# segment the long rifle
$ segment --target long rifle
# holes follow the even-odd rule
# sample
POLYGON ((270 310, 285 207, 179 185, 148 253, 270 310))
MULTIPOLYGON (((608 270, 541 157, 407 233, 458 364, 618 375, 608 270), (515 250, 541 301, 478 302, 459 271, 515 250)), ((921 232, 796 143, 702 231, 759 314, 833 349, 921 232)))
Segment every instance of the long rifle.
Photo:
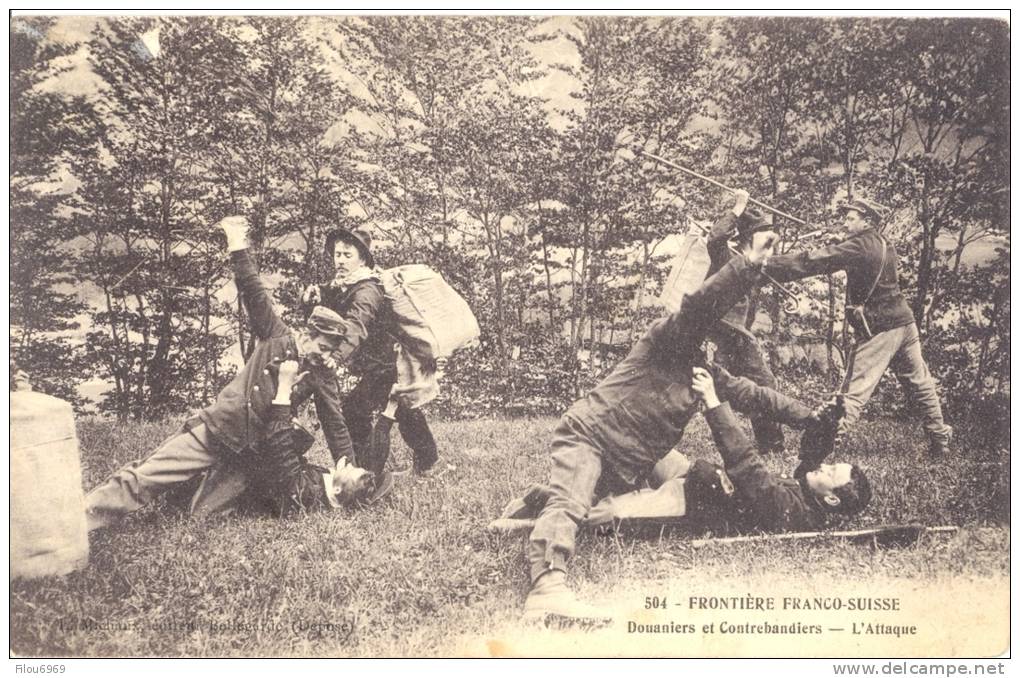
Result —
MULTIPOLYGON (((709 183, 731 193, 735 193, 737 190, 718 181, 661 157, 643 150, 639 150, 638 153, 655 161, 672 168, 709 183)), ((747 201, 777 215, 790 220, 800 225, 807 225, 807 222, 787 213, 755 199, 749 197, 747 201)))
MULTIPOLYGON (((638 150, 640 154, 670 167, 686 173, 732 193, 737 190, 701 174, 643 150, 638 150)), ((762 274, 764 278, 774 286, 786 299, 782 307, 784 312, 790 314, 796 313, 799 303, 799 297, 795 293, 766 274, 762 274)), ((804 221, 752 198, 748 198, 748 201, 767 209, 778 215, 802 225, 807 225, 804 221)))
POLYGON ((848 531, 824 531, 750 535, 726 538, 708 539, 699 539, 691 541, 692 547, 744 543, 790 541, 823 538, 840 538, 854 541, 875 540, 881 543, 913 543, 923 534, 955 533, 959 528, 955 526, 943 526, 927 527, 919 525, 894 525, 848 531))

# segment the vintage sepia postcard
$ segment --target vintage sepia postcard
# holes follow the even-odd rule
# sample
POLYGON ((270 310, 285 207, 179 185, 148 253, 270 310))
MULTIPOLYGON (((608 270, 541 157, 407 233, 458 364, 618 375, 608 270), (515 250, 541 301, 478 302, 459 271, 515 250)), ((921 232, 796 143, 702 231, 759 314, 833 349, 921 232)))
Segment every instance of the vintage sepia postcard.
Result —
POLYGON ((13 12, 10 17, 10 653, 24 672, 64 672, 60 658, 229 657, 604 657, 868 659, 888 675, 918 673, 924 659, 982 660, 970 670, 993 673, 1010 647, 1010 26, 1008 14, 825 16, 534 13, 13 12))

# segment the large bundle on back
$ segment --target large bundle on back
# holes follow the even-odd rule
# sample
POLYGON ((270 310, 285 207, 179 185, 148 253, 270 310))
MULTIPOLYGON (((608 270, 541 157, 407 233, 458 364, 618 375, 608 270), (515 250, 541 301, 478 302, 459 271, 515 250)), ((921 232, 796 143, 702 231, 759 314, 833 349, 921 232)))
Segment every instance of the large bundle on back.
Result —
POLYGON ((694 235, 686 235, 683 239, 680 250, 674 258, 670 272, 659 298, 659 303, 664 306, 668 313, 674 313, 680 309, 684 295, 692 293, 701 287, 704 281, 710 265, 710 259, 706 245, 702 239, 694 235))
POLYGON ((479 337, 480 331, 477 321, 466 301, 434 270, 424 265, 414 264, 384 270, 382 276, 382 283, 396 321, 397 338, 401 345, 415 357, 428 365, 440 358, 446 357, 479 337))
POLYGON ((10 578, 32 578, 70 573, 87 565, 89 544, 87 534, 78 445, 72 408, 69 403, 41 393, 26 391, 11 392, 10 501, 10 578))

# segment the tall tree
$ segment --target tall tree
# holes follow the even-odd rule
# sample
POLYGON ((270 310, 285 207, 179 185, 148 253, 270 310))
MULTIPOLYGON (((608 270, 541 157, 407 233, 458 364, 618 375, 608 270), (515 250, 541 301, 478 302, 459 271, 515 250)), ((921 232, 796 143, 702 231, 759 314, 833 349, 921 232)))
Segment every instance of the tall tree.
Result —
MULTIPOLYGON (((882 150, 885 162, 877 167, 872 182, 889 205, 905 204, 910 206, 918 224, 916 283, 911 305, 918 322, 926 326, 931 309, 929 303, 938 290, 938 272, 943 265, 935 243, 944 230, 973 228, 970 224, 985 222, 1001 229, 1008 229, 1008 163, 1002 154, 1009 138, 1008 61, 1004 51, 1009 41, 1008 24, 987 20, 913 20, 906 23, 896 71, 897 96, 889 110, 889 125, 882 150)), ((965 245, 965 236, 957 242, 965 245)))
MULTIPOLYGON (((225 22, 221 29, 237 50, 235 72, 227 83, 229 104, 216 124, 216 134, 209 152, 210 171, 215 178, 214 203, 222 209, 250 216, 252 247, 262 268, 285 275, 277 294, 290 307, 296 307, 299 291, 311 282, 321 282, 324 273, 321 254, 324 234, 331 226, 346 222, 349 202, 353 199, 351 151, 348 141, 333 134, 349 108, 351 98, 343 84, 327 72, 316 37, 317 22, 305 17, 249 17, 225 22)), ((244 334, 245 323, 239 307, 238 334, 243 355, 251 347, 244 334)))
POLYGON ((75 387, 83 375, 79 352, 66 334, 79 328, 77 317, 83 309, 72 274, 74 254, 67 243, 75 237, 75 223, 67 207, 69 191, 64 188, 67 155, 73 149, 87 148, 92 143, 96 122, 92 109, 84 99, 46 90, 42 85, 66 75, 70 66, 60 66, 61 60, 77 51, 80 45, 55 41, 48 37, 56 19, 44 17, 18 17, 12 21, 10 37, 10 264, 11 359, 17 367, 27 372, 37 389, 80 403, 75 387))
POLYGON ((236 71, 237 53, 232 43, 223 36, 218 19, 128 18, 98 24, 90 42, 90 64, 105 86, 96 104, 105 124, 99 151, 77 158, 74 171, 83 184, 78 193, 79 222, 86 226, 89 254, 81 269, 84 278, 103 290, 104 306, 93 315, 94 327, 88 342, 100 375, 111 378, 116 386, 108 407, 123 416, 155 416, 193 406, 198 393, 209 393, 207 365, 219 362, 223 336, 211 332, 212 292, 225 270, 206 234, 210 215, 203 210, 211 191, 205 155, 227 103, 223 83, 236 71))
POLYGON ((612 334, 619 322, 623 338, 631 334, 633 298, 645 289, 634 281, 646 271, 656 243, 680 227, 679 205, 689 209, 700 201, 699 192, 688 193, 676 188, 676 177, 636 156, 637 149, 652 150, 685 162, 705 159, 704 134, 691 125, 702 109, 705 90, 706 22, 702 20, 631 18, 579 18, 559 34, 576 50, 576 61, 558 66, 579 84, 570 94, 569 104, 558 111, 566 123, 559 143, 562 180, 559 201, 565 206, 555 244, 568 248, 571 296, 569 345, 579 349, 586 340, 592 345, 605 328, 612 334), (637 271, 627 263, 632 257, 626 250, 637 243, 641 251, 637 271))
MULTIPOLYGON (((720 132, 724 141, 723 170, 733 183, 745 187, 752 195, 801 218, 811 219, 825 202, 817 190, 823 185, 803 171, 802 162, 811 142, 809 120, 813 102, 812 80, 819 61, 831 48, 820 39, 826 29, 826 20, 777 17, 727 20, 719 23, 722 42, 719 51, 722 63, 716 70, 715 91, 722 123, 720 132)), ((781 325, 780 302, 770 287, 752 295, 748 323, 754 322, 759 304, 764 302, 774 325, 781 325)), ((779 251, 786 251, 796 239, 796 226, 776 217, 774 223, 781 236, 779 251)))
POLYGON ((390 245, 395 262, 423 260, 438 266, 470 297, 481 313, 493 310, 492 323, 486 323, 498 361, 504 361, 513 324, 507 292, 508 277, 517 275, 524 259, 521 211, 532 198, 525 188, 532 164, 530 156, 544 145, 548 126, 536 98, 522 90, 538 76, 537 62, 527 49, 527 32, 534 22, 521 16, 486 19, 467 17, 434 19, 369 17, 340 23, 338 49, 360 99, 361 123, 355 131, 367 169, 359 203, 390 245), (493 283, 479 297, 478 273, 493 283))

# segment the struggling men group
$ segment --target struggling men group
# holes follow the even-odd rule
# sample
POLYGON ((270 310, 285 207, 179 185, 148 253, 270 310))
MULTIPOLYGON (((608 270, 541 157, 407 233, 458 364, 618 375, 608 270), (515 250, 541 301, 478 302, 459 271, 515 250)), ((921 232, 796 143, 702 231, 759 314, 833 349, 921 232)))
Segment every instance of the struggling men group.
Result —
MULTIPOLYGON (((532 584, 525 606, 525 617, 601 618, 600 611, 578 601, 564 583, 579 525, 646 516, 725 514, 745 528, 772 532, 819 529, 832 516, 857 514, 868 505, 872 489, 862 469, 848 463, 824 464, 839 431, 854 423, 887 368, 891 368, 923 413, 931 456, 945 454, 953 431, 944 422, 934 382, 924 361, 914 318, 899 288, 896 250, 881 234, 882 208, 862 198, 841 205, 848 237, 837 245, 773 257, 776 238, 764 216, 747 207, 748 194, 739 190, 735 203, 716 223, 709 237, 710 271, 702 287, 685 297, 679 309, 654 322, 615 369, 562 417, 550 440, 551 474, 548 483, 534 486, 504 514, 534 520, 527 548, 532 584), (766 275, 779 282, 839 271, 846 271, 847 316, 855 340, 840 395, 814 409, 779 392, 756 339, 745 327, 746 297, 766 275), (682 453, 683 429, 700 410, 710 426, 723 465, 688 460, 682 453), (802 430, 799 465, 791 477, 769 473, 759 454, 784 448, 783 425, 802 430), (743 434, 732 410, 751 417, 757 448, 743 434), (714 357, 705 353, 709 340, 719 349, 714 357)), ((313 306, 301 328, 288 328, 276 313, 248 252, 246 219, 230 216, 220 223, 256 344, 246 363, 213 403, 188 420, 152 454, 117 471, 86 497, 89 530, 105 527, 186 481, 201 479, 191 501, 191 513, 200 516, 230 508, 244 497, 255 497, 279 513, 369 505, 392 487, 382 446, 371 444, 373 413, 387 407, 414 454, 414 469, 425 474, 437 460, 436 444, 420 409, 407 399, 393 398, 403 365, 414 360, 395 343, 387 325, 387 304, 367 233, 336 228, 326 240, 325 253, 336 273, 329 285, 307 289, 304 300, 313 306), (335 466, 328 470, 303 458, 313 438, 294 418, 295 407, 312 397, 335 466), (342 399, 335 370, 340 363, 361 381, 342 399)))

